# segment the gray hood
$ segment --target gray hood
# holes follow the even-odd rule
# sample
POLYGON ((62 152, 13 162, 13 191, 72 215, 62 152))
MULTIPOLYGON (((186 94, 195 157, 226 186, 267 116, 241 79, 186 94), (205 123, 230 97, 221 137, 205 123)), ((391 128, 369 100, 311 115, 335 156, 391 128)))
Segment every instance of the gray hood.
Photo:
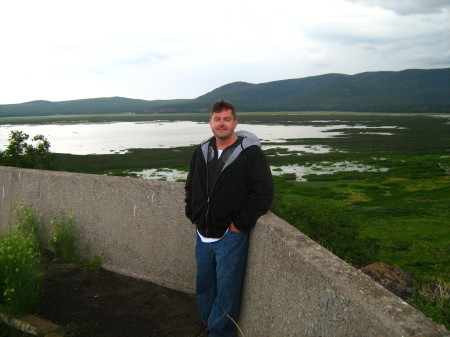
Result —
MULTIPOLYGON (((229 165, 241 154, 243 150, 251 146, 257 145, 255 146, 261 147, 261 143, 256 135, 250 132, 241 130, 243 131, 236 131, 235 134, 239 137, 243 138, 241 145, 236 147, 233 152, 228 159, 224 166, 222 170, 226 168, 229 165)), ((210 141, 215 137, 213 136, 207 140, 201 143, 202 152, 206 163, 207 162, 208 154, 208 149, 210 141)))
POLYGON ((244 138, 242 144, 242 146, 244 149, 254 145, 261 147, 261 144, 257 136, 254 134, 250 132, 246 131, 235 131, 236 135, 244 138))

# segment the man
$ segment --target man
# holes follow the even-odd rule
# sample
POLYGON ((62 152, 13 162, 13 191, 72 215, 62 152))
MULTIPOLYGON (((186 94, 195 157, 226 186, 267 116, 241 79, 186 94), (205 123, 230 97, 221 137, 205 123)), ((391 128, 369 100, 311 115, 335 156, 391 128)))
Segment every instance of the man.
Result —
POLYGON ((202 143, 194 150, 190 163, 190 170, 185 188, 186 192, 186 215, 197 228, 196 258, 197 269, 196 280, 196 298, 201 318, 204 324, 204 331, 198 336, 223 337, 234 336, 235 323, 238 319, 239 314, 241 291, 247 259, 249 232, 260 216, 267 212, 271 204, 274 192, 271 171, 258 139, 255 135, 249 132, 235 130, 238 123, 234 106, 225 100, 221 100, 214 103, 211 109, 210 126, 214 136, 202 143))

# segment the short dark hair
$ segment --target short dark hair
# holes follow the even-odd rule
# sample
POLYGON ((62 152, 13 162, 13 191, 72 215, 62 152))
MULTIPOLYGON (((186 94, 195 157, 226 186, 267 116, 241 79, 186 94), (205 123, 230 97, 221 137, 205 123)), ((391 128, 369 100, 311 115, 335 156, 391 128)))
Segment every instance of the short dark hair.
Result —
POLYGON ((225 100, 222 99, 217 101, 212 105, 211 110, 211 115, 214 113, 220 112, 223 110, 231 110, 232 112, 233 117, 236 119, 236 112, 233 104, 225 100))

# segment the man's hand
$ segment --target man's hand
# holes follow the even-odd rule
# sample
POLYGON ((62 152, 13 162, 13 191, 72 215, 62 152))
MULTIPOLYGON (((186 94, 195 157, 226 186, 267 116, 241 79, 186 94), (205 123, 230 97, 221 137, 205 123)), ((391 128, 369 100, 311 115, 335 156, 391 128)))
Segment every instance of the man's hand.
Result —
POLYGON ((242 232, 234 225, 233 221, 230 225, 230 227, 229 227, 232 232, 242 232))

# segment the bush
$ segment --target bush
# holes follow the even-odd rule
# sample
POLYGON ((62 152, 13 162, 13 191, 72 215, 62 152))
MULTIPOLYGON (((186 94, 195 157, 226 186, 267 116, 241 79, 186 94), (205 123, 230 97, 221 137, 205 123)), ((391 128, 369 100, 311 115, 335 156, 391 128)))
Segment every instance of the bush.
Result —
POLYGON ((15 313, 24 313, 31 310, 36 307, 41 297, 43 289, 43 274, 39 267, 40 256, 38 248, 34 239, 18 228, 10 229, 7 234, 0 237, 0 302, 6 305, 15 313))
POLYGON ((4 151, 0 151, 0 165, 9 166, 40 169, 54 169, 54 154, 50 152, 50 142, 42 135, 36 135, 31 139, 32 143, 27 143, 29 135, 21 131, 14 130, 10 132, 9 143, 7 147, 4 151))
POLYGON ((56 256, 71 264, 78 266, 82 265, 94 270, 99 268, 101 263, 101 256, 96 256, 92 259, 83 258, 78 250, 78 234, 71 215, 61 215, 52 221, 55 230, 50 240, 44 228, 40 212, 33 207, 28 207, 22 202, 18 202, 14 208, 15 219, 11 221, 8 233, 0 237, 0 303, 10 308, 15 314, 19 314, 31 311, 36 307, 43 293, 43 281, 44 273, 41 269, 40 263, 41 253, 49 243, 54 250, 56 256))
POLYGON ((47 245, 47 240, 48 234, 45 230, 42 219, 42 215, 35 207, 31 206, 26 206, 24 202, 18 201, 15 205, 13 210, 14 214, 14 219, 10 223, 11 226, 20 230, 27 235, 32 239, 33 239, 39 250, 42 251, 47 245))
POLYGON ((75 225, 72 215, 61 214, 52 220, 53 230, 53 234, 50 240, 50 244, 56 256, 71 264, 79 266, 82 265, 89 268, 95 270, 99 269, 101 264, 101 256, 98 255, 91 259, 84 257, 90 254, 87 246, 84 252, 80 254, 79 245, 79 234, 75 225))
POLYGON ((334 201, 325 201, 313 198, 298 200, 287 203, 282 203, 277 198, 272 207, 273 212, 300 230, 314 240, 341 258, 357 267, 365 265, 376 261, 377 256, 379 249, 378 239, 372 238, 368 238, 362 239, 359 234, 359 224, 357 220, 346 213, 344 206, 338 202, 334 201))
POLYGON ((61 214, 58 218, 52 220, 53 228, 54 232, 50 240, 50 244, 56 256, 61 258, 67 262, 72 263, 77 263, 79 259, 77 249, 78 234, 74 225, 72 216, 66 216, 65 214, 61 214))

